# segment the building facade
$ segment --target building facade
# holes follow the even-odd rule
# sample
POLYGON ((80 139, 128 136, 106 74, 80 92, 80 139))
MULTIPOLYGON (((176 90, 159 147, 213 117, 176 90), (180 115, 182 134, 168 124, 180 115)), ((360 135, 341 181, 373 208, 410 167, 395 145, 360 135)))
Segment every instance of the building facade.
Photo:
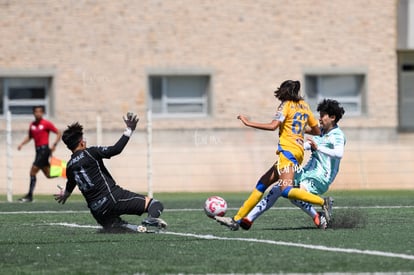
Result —
MULTIPOLYGON (((193 1, 189 0, 95 1, 0 1, 0 100, 1 132, 5 133, 7 111, 12 113, 13 141, 13 188, 16 193, 26 192, 29 170, 34 154, 28 144, 21 152, 14 149, 26 133, 33 105, 45 105, 48 117, 62 130, 71 122, 78 121, 88 129, 88 144, 110 144, 116 141, 123 128, 121 117, 127 110, 137 112, 141 115, 140 128, 124 153, 108 164, 119 184, 140 191, 150 182, 154 191, 249 191, 258 178, 276 159, 277 132, 269 133, 244 128, 236 118, 240 112, 260 121, 270 121, 278 105, 272 93, 283 80, 292 79, 301 81, 303 94, 314 109, 322 98, 335 98, 343 104, 347 112, 340 124, 347 135, 347 146, 340 173, 333 187, 339 189, 414 188, 414 162, 412 141, 414 125, 414 80, 413 30, 409 28, 414 16, 414 4, 410 1, 384 0, 356 1, 288 0, 193 1), (152 141, 148 146, 148 113, 151 117, 152 141)), ((45 180, 38 180, 38 192, 49 193, 55 191, 55 184, 45 180)), ((6 192, 7 168, 0 172, 0 193, 6 192)), ((69 153, 61 143, 55 155, 68 159, 69 153)), ((3 152, 0 161, 5 168, 9 160, 3 152)), ((2 134, 3 145, 7 138, 2 134)))

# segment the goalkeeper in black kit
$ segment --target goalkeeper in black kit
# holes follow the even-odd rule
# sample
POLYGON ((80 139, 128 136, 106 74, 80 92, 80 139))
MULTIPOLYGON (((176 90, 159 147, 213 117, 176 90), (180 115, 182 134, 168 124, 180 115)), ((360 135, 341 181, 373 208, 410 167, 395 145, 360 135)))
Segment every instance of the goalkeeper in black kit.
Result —
POLYGON ((155 227, 157 230, 166 228, 167 224, 163 220, 159 218, 164 208, 161 202, 149 197, 126 190, 117 185, 102 161, 104 158, 108 159, 116 155, 120 154, 128 142, 133 131, 134 131, 139 120, 136 115, 128 112, 124 120, 127 127, 121 137, 113 146, 91 147, 86 147, 86 142, 83 138, 83 127, 77 122, 67 127, 62 136, 62 140, 73 154, 67 164, 67 181, 65 190, 60 194, 55 195, 56 202, 64 204, 76 186, 77 185, 85 199, 92 215, 103 228, 103 232, 126 232, 130 231, 139 232, 149 232, 148 227, 155 227), (144 212, 148 212, 148 217, 143 220, 141 225, 130 224, 119 217, 125 214, 141 216, 144 212))

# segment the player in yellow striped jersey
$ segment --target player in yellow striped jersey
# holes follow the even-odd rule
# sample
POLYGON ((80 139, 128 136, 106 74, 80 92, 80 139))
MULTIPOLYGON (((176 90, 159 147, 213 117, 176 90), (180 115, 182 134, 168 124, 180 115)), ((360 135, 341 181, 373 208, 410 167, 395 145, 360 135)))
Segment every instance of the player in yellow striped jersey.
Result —
POLYGON ((275 182, 281 186, 282 196, 291 199, 295 199, 323 206, 327 220, 329 219, 329 214, 331 206, 329 198, 325 199, 298 188, 293 188, 295 170, 299 169, 304 157, 304 151, 303 147, 304 139, 304 133, 315 135, 320 135, 320 130, 318 124, 309 106, 303 99, 300 94, 300 81, 285 80, 274 93, 275 97, 281 101, 276 114, 270 123, 260 123, 250 121, 246 116, 240 115, 238 117, 246 126, 258 129, 273 131, 279 128, 279 140, 278 147, 276 152, 279 157, 275 164, 259 179, 253 191, 233 218, 215 216, 216 221, 228 227, 232 230, 238 230, 241 221, 253 208, 261 199, 266 189, 275 182))

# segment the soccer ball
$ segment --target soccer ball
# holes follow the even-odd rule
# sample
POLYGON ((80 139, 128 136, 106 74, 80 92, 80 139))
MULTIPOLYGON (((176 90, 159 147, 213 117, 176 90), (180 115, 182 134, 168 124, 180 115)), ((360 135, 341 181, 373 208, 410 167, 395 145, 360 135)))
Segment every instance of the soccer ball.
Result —
POLYGON ((222 197, 216 196, 211 196, 205 201, 204 210, 207 216, 211 218, 214 218, 214 216, 224 216, 226 212, 227 208, 227 203, 222 197))

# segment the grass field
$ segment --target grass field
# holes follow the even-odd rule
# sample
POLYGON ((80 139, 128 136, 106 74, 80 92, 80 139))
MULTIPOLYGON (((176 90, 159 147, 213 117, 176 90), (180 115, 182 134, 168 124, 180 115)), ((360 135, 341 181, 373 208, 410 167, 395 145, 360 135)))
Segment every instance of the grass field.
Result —
MULTIPOLYGON (((0 274, 198 274, 235 273, 239 274, 278 273, 363 273, 367 272, 414 273, 414 191, 337 191, 328 193, 335 198, 335 227, 324 231, 314 228, 311 219, 284 199, 260 218, 249 231, 231 231, 205 216, 201 207, 206 197, 214 194, 157 194, 157 198, 163 201, 166 208, 163 217, 169 224, 167 232, 156 234, 107 234, 99 233, 95 222, 88 212, 82 197, 78 196, 71 197, 65 205, 58 205, 51 196, 36 196, 34 204, 5 203, 5 196, 0 196, 0 274)), ((224 197, 229 205, 228 215, 233 215, 247 195, 240 193, 214 193, 224 197)), ((126 221, 140 223, 141 217, 125 216, 126 221)))

